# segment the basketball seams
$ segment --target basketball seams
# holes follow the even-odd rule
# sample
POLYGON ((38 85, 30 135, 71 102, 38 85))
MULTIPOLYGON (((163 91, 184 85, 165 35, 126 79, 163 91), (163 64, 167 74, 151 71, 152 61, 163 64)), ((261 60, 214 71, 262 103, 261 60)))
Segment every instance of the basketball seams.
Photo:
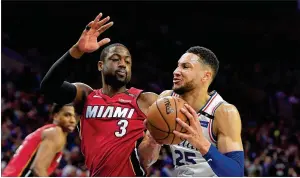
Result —
POLYGON ((180 107, 184 107, 185 102, 180 98, 178 98, 174 96, 170 96, 168 97, 163 97, 166 99, 162 100, 158 100, 154 103, 153 104, 149 112, 151 112, 149 114, 153 117, 148 119, 149 125, 148 124, 149 131, 153 132, 155 140, 156 140, 162 143, 170 145, 179 143, 186 140, 176 136, 173 132, 173 130, 176 130, 182 133, 187 133, 187 130, 183 127, 180 128, 181 124, 177 123, 176 118, 181 117, 178 119, 182 119, 186 124, 190 125, 189 119, 184 116, 184 114, 179 111, 180 107), (163 125, 163 121, 168 126, 163 125), (173 101, 175 103, 172 103, 172 99, 173 101), (166 113, 165 111, 166 108, 166 113), (174 121, 171 120, 173 119, 174 121))
POLYGON ((148 123, 153 127, 158 130, 162 132, 167 133, 169 133, 167 134, 171 133, 158 128, 155 126, 149 121, 146 122, 148 123))
POLYGON ((164 120, 168 127, 168 133, 170 133, 170 127, 167 121, 164 117, 159 107, 158 108, 157 100, 156 102, 156 106, 161 116, 164 120))
POLYGON ((169 137, 169 133, 169 132, 164 131, 154 126, 152 123, 148 122, 146 123, 148 123, 154 128, 161 132, 166 133, 168 134, 168 135, 162 138, 157 139, 159 138, 155 138, 155 140, 163 140, 169 137))

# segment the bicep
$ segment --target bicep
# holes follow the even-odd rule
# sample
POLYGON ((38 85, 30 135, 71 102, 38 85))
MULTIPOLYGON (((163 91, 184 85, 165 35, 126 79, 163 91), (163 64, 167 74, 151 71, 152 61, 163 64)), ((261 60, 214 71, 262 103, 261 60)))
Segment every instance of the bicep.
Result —
POLYGON ((147 115, 148 114, 148 110, 151 105, 157 100, 158 95, 154 93, 150 92, 144 92, 146 93, 141 93, 137 101, 138 106, 145 115, 147 115))
POLYGON ((74 85, 76 89, 76 93, 75 93, 73 102, 75 109, 75 110, 80 116, 82 113, 85 101, 87 97, 93 90, 91 87, 83 83, 73 83, 73 85, 74 85))
POLYGON ((234 106, 230 105, 232 106, 226 106, 222 108, 222 112, 219 113, 216 118, 218 134, 217 144, 218 146, 218 150, 222 153, 226 153, 234 151, 242 151, 243 147, 241 137, 241 121, 240 116, 237 110, 234 106))

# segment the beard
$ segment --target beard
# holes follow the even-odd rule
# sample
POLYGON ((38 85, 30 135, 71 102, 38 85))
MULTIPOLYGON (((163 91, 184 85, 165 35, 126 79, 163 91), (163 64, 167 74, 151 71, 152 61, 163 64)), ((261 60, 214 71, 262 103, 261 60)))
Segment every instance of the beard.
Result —
POLYGON ((106 74, 105 76, 104 74, 104 79, 105 83, 113 87, 114 88, 120 88, 127 85, 129 81, 129 79, 126 73, 125 79, 121 78, 120 78, 115 74, 116 75, 112 74, 106 74))
POLYGON ((194 89, 195 88, 193 82, 194 81, 189 81, 191 82, 188 82, 185 84, 181 86, 176 88, 173 86, 172 89, 174 92, 180 95, 181 95, 194 89))

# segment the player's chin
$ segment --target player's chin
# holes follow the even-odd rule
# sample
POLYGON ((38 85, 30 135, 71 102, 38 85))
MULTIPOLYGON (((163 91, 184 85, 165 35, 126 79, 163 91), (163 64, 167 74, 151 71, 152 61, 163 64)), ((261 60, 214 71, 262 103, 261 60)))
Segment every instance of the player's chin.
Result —
POLYGON ((121 82, 127 81, 126 80, 126 76, 117 76, 116 79, 121 82))
POLYGON ((126 85, 128 83, 129 79, 125 77, 123 78, 124 77, 121 78, 117 77, 118 82, 124 84, 122 85, 126 85))
POLYGON ((186 92, 185 88, 182 86, 178 86, 180 87, 173 87, 172 90, 176 93, 180 95, 186 92))
POLYGON ((75 130, 75 126, 68 126, 67 129, 68 132, 70 133, 74 131, 75 130))
POLYGON ((182 88, 182 85, 177 84, 173 83, 172 91, 173 89, 174 91, 179 89, 182 88))

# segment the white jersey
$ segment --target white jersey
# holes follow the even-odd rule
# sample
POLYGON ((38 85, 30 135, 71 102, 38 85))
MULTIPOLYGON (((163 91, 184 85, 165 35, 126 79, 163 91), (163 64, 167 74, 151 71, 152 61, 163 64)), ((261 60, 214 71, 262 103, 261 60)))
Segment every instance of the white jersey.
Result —
MULTIPOLYGON (((175 167, 174 174, 173 176, 184 177, 212 177, 216 175, 211 168, 207 162, 202 156, 200 152, 195 148, 187 141, 183 141, 177 145, 170 145, 171 150, 173 159, 173 163, 175 167)), ((214 116, 216 110, 221 104, 225 102, 219 94, 215 91, 210 93, 210 98, 204 106, 198 113, 200 123, 202 127, 203 133, 206 138, 212 145, 216 146, 216 141, 217 141, 216 137, 213 133, 212 128, 214 116)), ((179 96, 174 92, 172 92, 171 96, 179 96)))

